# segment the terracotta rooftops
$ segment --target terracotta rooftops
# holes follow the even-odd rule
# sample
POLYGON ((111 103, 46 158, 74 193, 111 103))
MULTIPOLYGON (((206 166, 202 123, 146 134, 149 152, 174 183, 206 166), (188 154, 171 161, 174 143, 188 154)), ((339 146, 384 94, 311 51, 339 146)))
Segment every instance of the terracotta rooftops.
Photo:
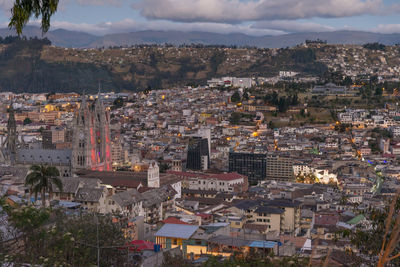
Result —
POLYGON ((204 173, 186 172, 168 171, 167 173, 176 175, 181 177, 190 178, 207 178, 212 179, 223 180, 227 181, 239 179, 246 177, 243 175, 239 174, 235 172, 229 173, 213 173, 215 174, 209 173, 204 173))

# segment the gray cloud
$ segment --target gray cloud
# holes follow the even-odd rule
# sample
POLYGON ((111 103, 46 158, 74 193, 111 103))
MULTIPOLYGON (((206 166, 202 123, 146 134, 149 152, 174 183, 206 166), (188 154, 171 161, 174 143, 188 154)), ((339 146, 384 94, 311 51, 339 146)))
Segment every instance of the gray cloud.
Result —
POLYGON ((219 22, 238 23, 246 21, 267 20, 290 20, 315 17, 321 17, 328 18, 353 16, 367 14, 382 14, 386 8, 383 3, 383 0, 281 0, 255 0, 251 1, 229 0, 139 0, 139 2, 132 5, 134 9, 139 10, 142 16, 152 19, 161 19, 186 22, 199 22, 203 21, 212 22, 219 22))
MULTIPOLYGON (((187 32, 190 31, 200 31, 226 34, 233 33, 242 33, 255 36, 274 35, 280 35, 288 33, 303 32, 322 32, 340 30, 361 30, 355 27, 347 26, 338 28, 334 28, 326 25, 322 25, 314 23, 290 21, 263 21, 248 25, 235 25, 224 23, 209 23, 205 22, 193 23, 183 23, 167 21, 157 20, 145 22, 140 22, 130 19, 126 19, 116 22, 105 22, 93 24, 87 23, 74 23, 66 21, 53 20, 51 30, 62 29, 85 32, 93 34, 100 35, 115 33, 131 32, 145 30, 151 30, 166 31, 171 30, 187 32)), ((370 32, 383 33, 400 33, 400 24, 381 24, 376 27, 369 29, 370 32)), ((40 26, 40 22, 36 20, 30 22, 29 25, 40 26)), ((7 27, 7 23, 1 23, 0 27, 7 27)))
POLYGON ((121 6, 125 0, 76 0, 77 3, 83 6, 102 6, 106 5, 117 6, 121 6))
MULTIPOLYGON (((130 19, 126 19, 116 22, 104 22, 95 24, 83 23, 74 23, 66 21, 62 21, 54 20, 52 23, 51 29, 63 29, 86 32, 98 35, 102 35, 112 33, 131 32, 145 30, 159 30, 163 31, 172 30, 188 32, 186 31, 199 31, 219 33, 243 33, 256 36, 269 35, 276 35, 285 34, 285 31, 274 29, 259 29, 251 27, 251 25, 234 25, 222 23, 209 23, 205 22, 193 23, 183 23, 157 20, 145 22, 140 22, 130 19)), ((40 22, 36 21, 33 21, 28 24, 38 26, 40 22)))
POLYGON ((0 0, 0 9, 2 10, 3 14, 7 15, 5 16, 10 16, 11 14, 11 8, 13 7, 14 1, 15 0, 0 0))

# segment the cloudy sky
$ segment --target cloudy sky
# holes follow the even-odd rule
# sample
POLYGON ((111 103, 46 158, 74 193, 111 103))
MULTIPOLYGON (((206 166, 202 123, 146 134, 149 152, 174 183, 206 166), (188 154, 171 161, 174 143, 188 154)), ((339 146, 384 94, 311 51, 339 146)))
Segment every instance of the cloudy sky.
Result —
MULTIPOLYGON (((316 32, 340 30, 359 30, 386 33, 400 33, 400 0, 60 0, 58 12, 52 19, 52 29, 60 28, 83 31, 98 35, 120 32, 128 32, 142 30, 156 30, 205 31, 223 33, 241 32, 251 35, 275 35, 300 32, 316 32)), ((3 11, 0 15, 0 24, 7 25, 13 0, 0 0, 0 7, 3 11)), ((36 24, 33 20, 30 24, 36 24)))

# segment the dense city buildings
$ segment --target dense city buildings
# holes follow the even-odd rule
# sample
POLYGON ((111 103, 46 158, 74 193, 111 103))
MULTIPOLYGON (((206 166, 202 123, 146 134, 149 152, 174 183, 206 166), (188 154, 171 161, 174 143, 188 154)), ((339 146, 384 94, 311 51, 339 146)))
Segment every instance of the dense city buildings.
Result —
POLYGON ((127 1, 66 1, 61 7, 58 0, 28 1, 1 1, 0 8, 10 17, 0 35, 0 266, 119 266, 123 267, 242 266, 331 266, 390 267, 400 265, 400 24, 394 24, 400 9, 398 4, 388 0, 319 1, 221 0, 127 1), (99 13, 112 15, 111 21, 104 23, 99 13))
MULTIPOLYGON (((385 93, 375 99, 377 105, 372 108, 362 95, 352 94, 358 88, 328 84, 308 86, 300 93, 280 93, 281 88, 251 80, 251 87, 225 83, 226 78, 212 80, 213 86, 188 87, 132 93, 101 93, 79 97, 67 94, 55 94, 50 103, 49 96, 38 94, 29 95, 5 94, 2 99, 0 129, 1 150, 0 183, 1 196, 14 205, 30 202, 33 207, 56 205, 75 211, 112 216, 114 222, 124 221, 124 233, 135 241, 151 242, 154 250, 147 260, 161 252, 178 251, 183 258, 196 260, 207 255, 230 256, 234 254, 228 247, 235 247, 235 253, 245 254, 255 249, 276 253, 283 257, 310 257, 312 251, 324 256, 328 254, 327 243, 338 253, 345 253, 346 247, 358 250, 348 237, 336 236, 341 245, 335 245, 333 241, 339 230, 367 229, 372 222, 372 210, 384 210, 400 186, 398 161, 400 157, 400 110, 393 95, 385 93), (59 171, 62 190, 54 186, 51 191, 32 197, 33 189, 24 182, 32 165, 54 167, 59 171), (320 106, 320 98, 333 107, 320 106)), ((299 74, 282 72, 280 78, 288 79, 299 74)), ((242 78, 233 81, 250 82, 242 78)), ((283 86, 293 86, 291 82, 283 86)))

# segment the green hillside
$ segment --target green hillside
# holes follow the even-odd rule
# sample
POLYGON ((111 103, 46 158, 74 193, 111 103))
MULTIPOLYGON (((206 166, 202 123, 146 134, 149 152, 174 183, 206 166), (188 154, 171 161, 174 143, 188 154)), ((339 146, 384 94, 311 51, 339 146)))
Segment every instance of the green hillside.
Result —
POLYGON ((64 92, 85 90, 93 92, 97 90, 99 82, 105 90, 123 91, 128 90, 142 90, 148 88, 155 89, 193 84, 204 84, 208 78, 230 75, 246 77, 251 76, 272 76, 277 74, 279 70, 293 70, 317 75, 321 75, 327 70, 326 66, 316 61, 316 55, 313 49, 298 48, 274 50, 250 48, 246 49, 196 46, 198 47, 146 46, 127 48, 99 49, 80 49, 60 48, 51 46, 49 41, 36 39, 24 40, 13 38, 6 41, 0 40, 0 87, 2 91, 27 92, 64 92))

